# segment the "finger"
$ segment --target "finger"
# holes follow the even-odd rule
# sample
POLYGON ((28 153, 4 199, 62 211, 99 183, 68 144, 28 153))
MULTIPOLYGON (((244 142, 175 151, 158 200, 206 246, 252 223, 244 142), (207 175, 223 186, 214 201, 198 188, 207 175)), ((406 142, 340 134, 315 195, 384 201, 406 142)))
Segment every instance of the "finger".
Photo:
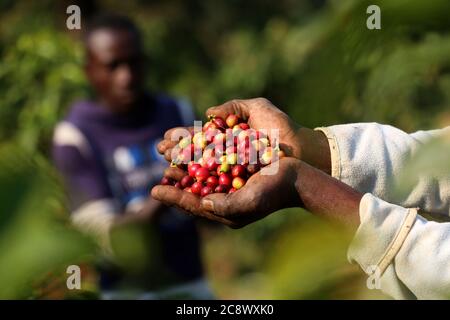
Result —
POLYGON ((164 140, 169 140, 178 142, 182 136, 183 137, 190 136, 192 131, 194 127, 177 127, 167 130, 164 135, 164 140))
POLYGON ((182 210, 195 215, 201 217, 224 224, 233 228, 239 227, 236 223, 227 219, 202 210, 200 204, 200 198, 196 195, 184 191, 172 186, 163 186, 159 185, 152 188, 151 194, 153 198, 160 201, 169 206, 175 206, 182 210))
POLYGON ((268 181, 258 173, 248 179, 243 188, 229 194, 217 193, 208 195, 201 200, 201 205, 203 210, 214 213, 216 215, 224 217, 233 221, 238 220, 240 221, 248 215, 253 216, 260 211, 265 211, 263 207, 267 205, 268 198, 259 196, 265 193, 265 187, 268 181))
POLYGON ((177 160, 178 156, 180 155, 181 149, 179 145, 176 145, 175 147, 167 149, 164 152, 164 159, 169 162, 172 162, 172 160, 177 160))
POLYGON ((232 228, 239 228, 240 226, 240 224, 236 222, 221 216, 216 215, 212 213, 205 211, 197 211, 199 212, 194 212, 193 214, 199 217, 224 224, 232 228))
POLYGON ((180 207, 192 213, 194 208, 199 206, 199 198, 195 195, 191 193, 184 191, 173 186, 165 186, 159 185, 152 188, 151 194, 154 199, 161 201, 167 205, 173 206, 175 205, 180 207))
POLYGON ((234 197, 233 194, 235 193, 229 194, 217 193, 206 196, 200 201, 201 209, 207 212, 213 213, 215 215, 223 217, 232 216, 235 210, 232 208, 231 204, 234 197))
POLYGON ((178 155, 179 155, 181 150, 178 145, 173 148, 170 148, 165 151, 164 153, 164 157, 166 161, 170 162, 173 160, 177 159, 178 155))
POLYGON ((242 228, 244 226, 250 223, 254 218, 256 212, 252 211, 254 208, 247 208, 247 206, 238 199, 239 191, 237 191, 231 194, 211 194, 201 199, 200 204, 202 211, 213 216, 214 217, 208 218, 222 223, 234 229, 242 228), (236 203, 233 201, 239 201, 236 203))
POLYGON ((249 106, 245 102, 245 100, 239 100, 235 99, 237 100, 232 100, 225 103, 221 105, 212 107, 207 110, 206 113, 207 116, 219 116, 226 120, 227 115, 233 114, 237 115, 244 120, 248 119, 249 115, 249 106))
POLYGON ((164 170, 164 176, 167 177, 168 177, 177 181, 181 180, 185 175, 187 175, 185 171, 179 168, 175 167, 169 167, 164 170))
POLYGON ((179 143, 176 141, 167 140, 163 140, 157 145, 157 149, 160 154, 164 154, 166 150, 171 149, 177 145, 179 143))

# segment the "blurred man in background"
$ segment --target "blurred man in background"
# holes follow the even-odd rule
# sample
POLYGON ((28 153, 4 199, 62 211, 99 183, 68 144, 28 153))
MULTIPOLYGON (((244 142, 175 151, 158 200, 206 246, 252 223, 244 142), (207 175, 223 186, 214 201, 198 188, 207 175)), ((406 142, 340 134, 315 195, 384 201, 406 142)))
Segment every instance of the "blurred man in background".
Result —
POLYGON ((135 25, 127 18, 111 15, 105 15, 93 19, 84 34, 84 42, 86 50, 86 75, 96 94, 96 100, 75 102, 66 118, 57 125, 54 135, 53 152, 55 164, 65 179, 72 204, 71 219, 75 225, 85 231, 96 235, 105 248, 109 248, 111 244, 111 231, 117 227, 134 225, 145 226, 157 233, 151 248, 158 247, 147 270, 131 274, 110 264, 101 266, 100 286, 103 298, 164 298, 179 297, 208 299, 212 296, 204 279, 199 248, 199 236, 193 219, 165 206, 148 196, 149 188, 159 182, 166 165, 162 156, 158 154, 156 147, 164 132, 169 128, 194 122, 193 112, 189 106, 165 95, 149 93, 143 89, 144 72, 144 59, 140 35, 135 25))

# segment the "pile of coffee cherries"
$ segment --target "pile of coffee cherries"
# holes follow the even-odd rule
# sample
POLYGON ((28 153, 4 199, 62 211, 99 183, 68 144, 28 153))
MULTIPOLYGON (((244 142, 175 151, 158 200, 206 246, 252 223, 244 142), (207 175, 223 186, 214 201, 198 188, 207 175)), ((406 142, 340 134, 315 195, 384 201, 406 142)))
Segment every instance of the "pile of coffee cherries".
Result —
POLYGON ((186 175, 178 181, 163 176, 160 185, 171 185, 202 197, 214 193, 232 193, 242 188, 250 177, 263 167, 284 156, 283 152, 276 146, 271 145, 268 135, 259 130, 250 129, 249 125, 238 116, 231 113, 226 119, 216 116, 210 116, 208 120, 198 132, 190 131, 188 136, 181 138, 172 152, 172 166, 185 170, 186 175))

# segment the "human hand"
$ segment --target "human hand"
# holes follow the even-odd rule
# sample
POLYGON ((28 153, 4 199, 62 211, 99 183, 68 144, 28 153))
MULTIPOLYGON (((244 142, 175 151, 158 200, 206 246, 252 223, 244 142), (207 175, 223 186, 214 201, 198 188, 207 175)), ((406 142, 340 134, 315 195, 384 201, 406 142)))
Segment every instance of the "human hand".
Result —
MULTIPOLYGON (((286 157, 281 159, 276 163, 269 165, 250 177, 243 188, 233 193, 228 194, 220 193, 212 194, 202 198, 194 194, 184 191, 173 186, 167 186, 159 185, 154 187, 151 193, 154 198, 168 205, 175 206, 191 214, 202 217, 225 224, 233 228, 240 228, 248 224, 263 218, 271 213, 284 208, 301 206, 301 202, 296 189, 295 184, 297 180, 297 174, 300 167, 301 161, 290 157, 286 157), (263 170, 271 170, 274 165, 278 166, 276 175, 265 175, 263 170)), ((165 170, 165 176, 179 181, 186 173, 182 170, 175 167, 172 167, 165 170)))
MULTIPOLYGON (((296 124, 290 117, 275 106, 268 100, 264 98, 254 98, 256 99, 238 100, 232 100, 221 105, 209 108, 206 112, 207 116, 213 115, 222 117, 224 119, 231 114, 235 114, 246 120, 251 128, 257 130, 267 130, 270 141, 274 144, 272 133, 278 130, 278 143, 280 148, 287 156, 296 158, 305 162, 327 173, 331 173, 331 163, 330 152, 327 138, 320 132, 296 124)), ((180 129, 187 129, 192 131, 192 128, 173 128, 165 133, 163 141, 158 144, 158 151, 165 156, 166 161, 172 161, 172 150, 179 141, 173 141, 172 137, 173 133, 180 129)))

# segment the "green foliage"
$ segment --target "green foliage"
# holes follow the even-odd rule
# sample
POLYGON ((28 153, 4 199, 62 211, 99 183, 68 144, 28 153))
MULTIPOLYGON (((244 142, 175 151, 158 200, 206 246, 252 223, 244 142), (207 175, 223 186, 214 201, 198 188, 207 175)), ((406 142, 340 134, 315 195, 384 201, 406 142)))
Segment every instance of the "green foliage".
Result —
POLYGON ((0 258, 0 299, 28 298, 33 292, 33 286, 37 284, 37 280, 52 272, 56 272, 70 265, 91 260, 95 247, 92 242, 71 228, 67 220, 67 212, 64 206, 64 196, 52 170, 42 159, 32 157, 30 154, 14 146, 7 145, 0 147, 0 247, 1 253, 0 258))
POLYGON ((56 31, 52 28, 44 25, 40 28, 20 34, 10 43, 0 43, 3 54, 0 66, 0 86, 2 93, 0 101, 0 141, 13 139, 30 151, 47 151, 54 125, 61 117, 69 102, 86 95, 87 89, 81 68, 82 64, 82 48, 65 35, 56 31))
MULTIPOLYGON (((134 18, 143 31, 144 43, 149 59, 147 70, 149 89, 188 97, 194 103, 200 116, 207 107, 235 98, 266 96, 300 123, 310 127, 355 121, 374 121, 390 123, 408 131, 430 128, 442 122, 450 102, 450 2, 446 0, 425 1, 419 0, 352 0, 304 1, 171 0, 146 2, 135 0, 123 2, 103 0, 96 2, 101 9, 128 14, 134 18), (366 29, 366 8, 370 3, 381 6, 382 30, 366 29)), ((63 213, 61 186, 50 183, 47 174, 51 169, 43 156, 48 154, 52 129, 74 99, 89 96, 89 90, 82 71, 83 53, 77 33, 65 29, 65 8, 54 1, 4 1, 0 5, 0 142, 8 141, 21 148, 0 149, 0 249, 0 297, 23 297, 29 294, 34 272, 41 273, 90 252, 78 234, 50 221, 56 207, 63 213)), ((367 291, 363 291, 364 279, 357 278, 353 269, 347 271, 345 257, 346 237, 315 221, 299 210, 284 210, 242 230, 218 232, 205 246, 208 273, 221 297, 268 298, 367 297, 367 291)), ((138 268, 139 245, 131 252, 124 246, 124 261, 138 268)), ((430 157, 425 157, 410 167, 409 171, 426 170, 430 157)), ((439 147, 432 147, 425 153, 438 156, 439 147)), ((135 234, 128 245, 140 237, 135 234)))
POLYGON ((406 161, 399 176, 396 181, 392 181, 395 192, 395 199, 405 199, 414 186, 420 185, 425 179, 428 181, 433 181, 445 177, 449 177, 450 149, 450 136, 447 135, 446 137, 437 139, 436 137, 420 147, 411 158, 406 161))
POLYGON ((349 268, 346 258, 346 251, 351 235, 338 228, 313 219, 305 219, 302 224, 298 224, 291 226, 277 238, 276 242, 271 246, 272 258, 269 262, 267 271, 272 284, 275 296, 283 299, 308 298, 333 298, 333 294, 338 294, 333 288, 346 282, 351 274, 346 274, 345 270, 349 268), (288 247, 295 248, 295 250, 284 250, 288 247))
MULTIPOLYGON (((447 36, 450 25, 446 14, 450 8, 448 1, 440 0, 429 4, 419 0, 407 1, 376 1, 382 8, 382 29, 374 31, 366 28, 366 7, 374 1, 332 1, 319 10, 309 1, 268 3, 259 1, 249 1, 244 5, 231 1, 193 1, 187 2, 173 0, 146 4, 136 1, 120 4, 107 1, 99 2, 102 7, 132 15, 143 31, 145 47, 149 57, 148 70, 148 88, 190 97, 200 114, 208 107, 236 97, 266 96, 303 124, 311 126, 361 120, 387 122, 411 131, 420 127, 431 127, 449 103, 449 49, 447 36)), ((4 93, 0 98, 0 139, 15 138, 30 150, 45 150, 54 124, 74 99, 89 95, 82 70, 82 48, 76 40, 78 34, 65 30, 64 18, 49 11, 52 1, 47 1, 39 6, 20 2, 4 12, 2 26, 15 26, 4 29, 4 40, 0 41, 0 50, 3 59, 0 65, 0 85, 4 93)))

